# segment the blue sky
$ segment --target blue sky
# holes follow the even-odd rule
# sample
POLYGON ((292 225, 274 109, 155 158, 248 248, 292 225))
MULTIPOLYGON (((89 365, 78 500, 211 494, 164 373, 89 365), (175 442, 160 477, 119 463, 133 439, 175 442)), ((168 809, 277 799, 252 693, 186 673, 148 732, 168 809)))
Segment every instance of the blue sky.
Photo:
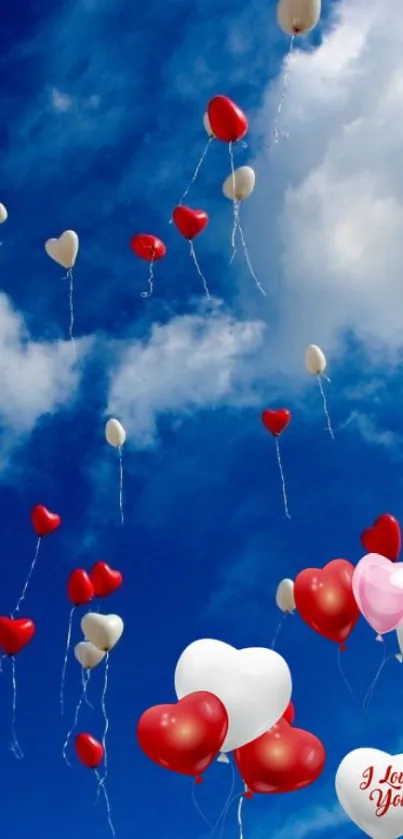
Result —
MULTIPOLYGON (((266 147, 279 98, 287 39, 276 28, 274 2, 151 2, 138 8, 124 0, 81 0, 62 4, 25 4, 14 18, 11 5, 4 14, 0 36, 2 58, 0 199, 10 210, 3 229, 0 268, 0 443, 4 614, 14 606, 36 546, 29 519, 32 504, 43 503, 63 516, 63 528, 44 542, 24 613, 37 623, 37 637, 18 660, 18 735, 26 757, 19 763, 9 753, 11 686, 7 667, 0 679, 0 764, 2 768, 2 825, 10 839, 28 833, 34 839, 56 830, 60 839, 109 834, 102 804, 94 806, 94 778, 80 766, 65 767, 60 751, 80 690, 79 666, 71 660, 67 673, 65 722, 59 716, 59 689, 69 608, 64 588, 70 569, 102 559, 124 572, 125 585, 106 605, 125 619, 125 634, 110 658, 109 791, 117 836, 203 837, 203 825, 192 804, 190 782, 149 763, 135 743, 137 719, 147 706, 174 700, 173 673, 179 654, 196 637, 216 637, 238 646, 270 645, 279 619, 273 598, 279 580, 342 556, 356 563, 362 554, 358 534, 386 511, 403 520, 401 456, 401 240, 403 233, 401 146, 402 20, 395 20, 395 0, 385 0, 381 12, 375 0, 324 2, 322 26, 293 53, 283 120, 290 139, 269 152, 266 147), (185 243, 167 222, 206 143, 201 120, 208 100, 217 92, 231 96, 249 114, 248 147, 236 149, 236 163, 255 166, 257 189, 241 210, 251 257, 269 296, 259 295, 239 255, 230 268, 231 205, 220 194, 230 164, 225 146, 213 144, 188 203, 209 211, 211 223, 195 247, 217 304, 212 314, 207 308, 185 243), (45 256, 43 242, 70 227, 80 235, 75 299, 78 364, 68 342, 68 290, 60 269, 45 256), (292 520, 284 518, 273 441, 261 426, 260 411, 269 407, 289 407, 294 419, 280 442, 292 520), (137 232, 153 232, 167 242, 168 256, 156 266, 154 299, 141 300, 148 269, 133 256, 127 242, 137 232), (329 360, 328 401, 337 440, 327 436, 318 389, 303 369, 303 351, 308 343, 320 343, 329 360), (125 455, 125 528, 119 525, 117 459, 104 440, 105 418, 118 416, 129 432, 125 455)), ((401 749, 402 670, 393 662, 385 669, 367 712, 360 702, 379 665, 381 652, 365 622, 356 627, 342 662, 359 700, 348 695, 338 670, 336 647, 312 633, 296 616, 287 621, 276 646, 292 670, 297 724, 321 737, 328 755, 325 771, 314 787, 291 795, 255 798, 245 805, 245 839, 357 836, 357 828, 341 820, 332 783, 339 761, 353 747, 371 746, 393 751, 401 749)), ((229 785, 228 766, 213 766, 198 794, 200 804, 211 817, 222 808, 229 785)), ((100 713, 86 708, 80 725, 98 737, 103 732, 100 713)), ((100 695, 102 670, 94 673, 91 700, 100 695)), ((235 813, 231 811, 224 836, 236 836, 235 813)), ((73 640, 81 640, 77 616, 73 640)))

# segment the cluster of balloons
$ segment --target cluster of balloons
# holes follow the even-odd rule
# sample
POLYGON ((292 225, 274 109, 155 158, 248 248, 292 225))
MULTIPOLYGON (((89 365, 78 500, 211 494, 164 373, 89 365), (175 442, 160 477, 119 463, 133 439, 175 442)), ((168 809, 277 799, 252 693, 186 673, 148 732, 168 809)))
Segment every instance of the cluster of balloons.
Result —
POLYGON ((235 763, 244 782, 246 798, 255 793, 288 792, 308 786, 319 777, 325 762, 325 750, 319 739, 310 733, 293 727, 294 709, 291 699, 292 689, 291 673, 285 660, 275 650, 264 648, 247 648, 239 650, 224 642, 212 639, 201 639, 190 644, 182 653, 177 663, 174 676, 175 691, 178 701, 174 704, 153 706, 143 713, 138 723, 137 736, 140 747, 147 757, 166 769, 193 777, 199 783, 202 774, 214 760, 232 752, 235 763))

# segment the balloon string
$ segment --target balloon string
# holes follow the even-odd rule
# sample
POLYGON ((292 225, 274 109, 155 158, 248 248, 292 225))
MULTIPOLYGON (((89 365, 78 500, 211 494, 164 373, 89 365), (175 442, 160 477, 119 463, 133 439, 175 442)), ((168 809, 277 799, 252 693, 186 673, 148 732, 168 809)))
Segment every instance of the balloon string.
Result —
POLYGON ((152 296, 154 291, 154 260, 151 260, 149 264, 148 283, 149 288, 148 291, 142 291, 140 296, 143 298, 148 298, 152 296))
POLYGON ((321 375, 317 375, 317 380, 320 392, 322 397, 325 416, 327 425, 327 429, 331 438, 334 440, 335 438, 334 432, 332 426, 330 416, 328 409, 326 395, 323 386, 322 382, 321 375))
POLYGON ((283 613, 278 624, 274 635, 271 644, 271 649, 274 649, 279 636, 284 625, 284 623, 288 615, 287 613, 283 613))
POLYGON ((383 641, 383 650, 382 659, 374 678, 367 691, 364 697, 363 702, 363 710, 367 709, 373 697, 374 691, 380 677, 385 666, 390 660, 394 658, 394 655, 387 656, 386 644, 383 641))
MULTIPOLYGON (((107 749, 106 740, 109 727, 109 721, 106 708, 106 697, 108 686, 109 657, 109 652, 107 651, 105 660, 104 683, 101 699, 101 706, 104 719, 104 730, 102 738, 102 744, 104 752, 104 771, 103 782, 106 781, 107 775, 107 749)), ((98 791, 98 796, 100 791, 100 785, 98 791)))
MULTIPOLYGON (((239 202, 234 196, 233 205, 233 222, 231 238, 232 254, 230 264, 234 261, 237 252, 236 243, 236 234, 239 227, 239 202)), ((236 192, 236 184, 235 167, 233 147, 232 141, 229 144, 229 153, 231 170, 232 188, 233 195, 235 196, 236 192)))
POLYGON ((62 719, 64 716, 64 698, 66 675, 69 651, 70 651, 73 618, 75 610, 75 605, 71 610, 69 615, 68 628, 66 642, 65 654, 63 663, 62 672, 60 694, 60 708, 62 719))
POLYGON ((280 452, 279 440, 277 436, 275 440, 276 448, 276 453, 277 459, 280 475, 282 491, 285 514, 288 519, 292 519, 291 518, 288 507, 288 502, 285 481, 280 452))
POLYGON ((228 795, 222 810, 215 823, 207 839, 211 839, 220 825, 220 822, 225 821, 226 816, 230 807, 233 802, 238 796, 233 797, 234 788, 235 784, 235 777, 234 764, 230 761, 231 768, 231 776, 230 787, 228 795))
POLYGON ((196 268, 198 274, 202 281, 205 293, 208 300, 211 300, 211 295, 208 288, 206 280, 202 272, 197 259, 193 243, 191 240, 189 240, 190 254, 196 268))
POLYGON ((191 789, 192 802, 197 812, 210 829, 212 829, 212 825, 201 809, 196 799, 196 787, 195 783, 193 783, 191 789))
POLYGON ((121 522, 123 526, 124 523, 123 500, 123 453, 122 446, 119 446, 119 503, 121 518, 121 522))
POLYGON ((94 705, 90 701, 87 694, 89 682, 90 681, 91 673, 90 669, 86 670, 85 668, 81 668, 81 679, 84 697, 84 700, 88 707, 94 710, 94 705))
POLYGON ((112 836, 115 837, 116 835, 115 829, 112 821, 111 814, 111 809, 109 799, 105 785, 106 775, 102 779, 99 772, 95 769, 95 774, 97 778, 98 782, 98 790, 102 790, 104 797, 107 813, 108 823, 112 836))
MULTIPOLYGON (((242 796, 239 801, 238 805, 237 814, 237 819, 239 830, 239 839, 243 839, 243 826, 242 811, 244 799, 244 796, 242 796)), ((246 785, 245 787, 245 791, 247 791, 246 785)))
POLYGON ((70 315, 69 330, 69 337, 75 347, 75 342, 73 334, 74 324, 75 320, 74 309, 74 277, 72 269, 70 268, 67 273, 67 277, 69 280, 69 311, 70 315))
POLYGON ((65 761, 68 766, 71 767, 71 765, 67 757, 67 749, 72 735, 77 725, 80 711, 83 703, 86 697, 88 685, 90 675, 89 671, 86 680, 84 674, 84 669, 83 667, 82 676, 82 684, 83 686, 82 693, 76 707, 73 723, 70 729, 67 734, 62 750, 62 754, 65 761))
POLYGON ((340 646, 339 646, 337 655, 338 667, 341 677, 345 686, 351 695, 358 701, 359 701, 350 684, 345 675, 341 662, 341 653, 342 651, 340 646))
MULTIPOLYGON (((179 201, 179 206, 182 205, 184 200, 188 194, 191 188, 194 184, 198 176, 212 141, 215 138, 209 137, 201 156, 195 168, 192 178, 187 187, 183 193, 179 201)), ((171 221, 172 224, 172 218, 171 221)))
POLYGON ((287 132, 281 131, 279 129, 283 109, 288 89, 290 66, 290 58, 293 51, 295 40, 294 34, 291 38, 288 52, 285 58, 285 64, 282 77, 281 93, 273 127, 272 134, 274 144, 278 144, 282 140, 288 139, 289 135, 287 132))
POLYGON ((15 663, 15 658, 13 655, 11 659, 12 671, 12 685, 13 693, 12 706, 11 741, 9 747, 16 759, 21 760, 24 756, 23 752, 17 738, 16 731, 16 717, 17 695, 16 670, 15 663))
POLYGON ((243 229, 240 222, 239 214, 238 213, 237 221, 238 229, 243 249, 246 262, 250 273, 255 282, 256 285, 260 292, 265 296, 267 296, 265 291, 257 277, 252 266, 249 254, 244 235, 243 229))
POLYGON ((39 553, 41 542, 41 537, 39 537, 37 542, 35 554, 28 573, 24 586, 15 608, 11 615, 13 619, 15 615, 19 611, 22 604, 25 599, 27 591, 33 572, 35 568, 39 553))

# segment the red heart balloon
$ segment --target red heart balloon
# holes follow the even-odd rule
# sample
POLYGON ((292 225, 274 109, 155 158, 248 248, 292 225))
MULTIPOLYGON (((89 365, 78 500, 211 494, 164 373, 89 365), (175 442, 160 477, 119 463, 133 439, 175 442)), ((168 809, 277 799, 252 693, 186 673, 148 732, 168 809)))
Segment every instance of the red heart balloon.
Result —
POLYGON ((100 764, 104 757, 104 749, 101 743, 87 733, 81 733, 75 737, 75 747, 78 758, 87 768, 96 769, 100 764))
POLYGON ((8 656, 13 656, 19 653, 32 639, 35 634, 36 628, 32 620, 23 618, 17 620, 9 617, 0 617, 0 646, 8 656))
POLYGON ((215 138, 226 143, 234 142, 238 141, 244 137, 248 130, 248 121, 246 116, 242 111, 232 100, 225 96, 221 95, 217 95, 209 102, 207 110, 208 118, 212 132, 215 138))
POLYGON ((323 569, 315 568, 308 568, 298 574, 294 583, 294 597, 297 611, 306 624, 319 634, 328 639, 342 644, 350 635, 360 615, 359 609, 355 600, 352 588, 352 580, 354 568, 351 563, 343 559, 336 559, 325 565, 323 569))
POLYGON ((97 562, 90 571, 90 578, 94 591, 96 597, 105 597, 110 595, 116 591, 122 584, 123 580, 122 574, 118 571, 112 569, 106 562, 97 562))
POLYGON ((42 505, 37 505, 32 509, 31 516, 32 525, 38 537, 42 538, 48 535, 57 529, 61 523, 61 517, 57 514, 50 512, 47 508, 42 505))
POLYGON ((324 746, 316 736, 304 730, 291 727, 283 718, 270 730, 252 742, 234 751, 235 761, 242 778, 251 792, 262 793, 280 793, 291 792, 305 787, 316 781, 323 769, 326 757, 324 746))
POLYGON ((83 569, 76 569, 71 572, 69 577, 67 589, 68 596, 72 603, 76 607, 90 603, 94 596, 94 586, 87 572, 83 569))
POLYGON ((295 719, 295 709, 294 705, 292 701, 290 701, 287 707, 285 712, 282 717, 289 725, 292 725, 295 719))
POLYGON ((376 553, 395 562, 400 555, 401 547, 401 532, 399 522, 391 514, 383 514, 377 518, 372 527, 365 529, 361 535, 361 542, 367 553, 376 553))
POLYGON ((208 768, 220 750, 228 731, 228 715, 225 707, 219 699, 209 692, 202 691, 187 695, 175 704, 170 704, 155 706, 144 712, 139 721, 137 729, 137 736, 140 747, 149 758, 161 766, 179 773, 192 776, 198 776, 208 768))
POLYGON ((149 262, 154 262, 160 260, 166 255, 167 249, 164 243, 157 237, 151 234, 139 234, 132 237, 130 241, 130 247, 137 256, 142 259, 149 262))
POLYGON ((179 204, 173 211, 172 218, 178 230, 186 239, 191 240, 194 238, 206 228, 209 220, 208 214, 202 210, 194 210, 188 207, 179 204))
POLYGON ((267 410, 263 411, 261 416, 263 424, 266 428, 273 436, 277 437, 281 435, 290 422, 292 416, 290 411, 286 409, 280 409, 278 410, 267 410))

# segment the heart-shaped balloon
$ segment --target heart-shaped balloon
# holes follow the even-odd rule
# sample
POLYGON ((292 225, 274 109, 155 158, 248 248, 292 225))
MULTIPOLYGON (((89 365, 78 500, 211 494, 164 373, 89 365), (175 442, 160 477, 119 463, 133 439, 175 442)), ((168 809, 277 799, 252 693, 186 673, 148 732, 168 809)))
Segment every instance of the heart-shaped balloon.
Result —
POLYGON ((133 252, 141 259, 148 262, 155 262, 160 260, 166 255, 167 249, 163 241, 153 234, 136 234, 130 241, 130 246, 133 252))
POLYGON ((124 626, 122 619, 117 615, 111 614, 105 615, 89 612, 81 619, 81 629, 86 639, 99 649, 105 652, 109 652, 117 643, 123 634, 124 626))
POLYGON ((121 586, 123 581, 122 574, 118 571, 112 569, 106 562, 96 562, 90 572, 90 577, 94 590, 95 596, 103 598, 110 595, 116 591, 121 586))
POLYGON ((50 512, 47 508, 42 505, 37 505, 32 509, 31 518, 32 525, 38 537, 42 538, 57 530, 61 523, 61 517, 57 514, 50 512))
POLYGON ((195 692, 182 699, 176 704, 154 706, 143 713, 137 726, 137 736, 139 744, 145 754, 159 765, 176 772, 197 777, 206 770, 219 752, 228 730, 228 716, 224 705, 217 697, 208 692, 195 692))
POLYGON ((246 116, 243 112, 232 100, 225 96, 221 95, 217 95, 208 103, 207 114, 211 131, 215 138, 225 143, 229 143, 238 141, 244 137, 248 130, 248 121, 246 116))
POLYGON ((67 230, 58 238, 53 238, 46 240, 45 247, 46 252, 50 258, 66 269, 70 269, 74 266, 78 254, 79 244, 79 239, 76 232, 71 230, 67 230))
POLYGON ((203 231, 206 227, 209 221, 208 214, 202 210, 195 210, 183 205, 178 205, 173 211, 172 216, 174 223, 179 231, 186 239, 191 240, 203 231))
POLYGON ((211 692, 221 700, 226 708, 229 720, 228 733, 220 751, 228 752, 253 740, 278 721, 286 709, 291 697, 292 689, 291 675, 286 661, 275 651, 264 648, 247 648, 239 650, 221 641, 212 639, 203 639, 191 643, 184 651, 178 661, 175 672, 175 690, 179 699, 191 693, 202 691, 211 692))
POLYGON ((361 543, 368 554, 373 553, 382 555, 392 561, 397 561, 401 550, 401 532, 399 522, 391 514, 384 514, 379 516, 371 527, 363 531, 361 535, 361 543))
POLYGON ((283 718, 270 730, 252 742, 234 751, 234 758, 242 778, 250 791, 258 793, 281 793, 294 791, 305 787, 311 784, 318 778, 322 771, 325 763, 326 755, 324 747, 317 737, 307 731, 291 727, 283 718))
POLYGON ((17 619, 6 617, 0 617, 0 646, 6 655, 13 656, 22 651, 34 637, 36 629, 33 621, 25 618, 17 619))
POLYGON ((396 839, 403 834, 403 754, 393 756, 380 750, 369 748, 358 748, 347 754, 339 765, 335 779, 336 794, 342 807, 351 820, 366 834, 374 839, 396 839))
POLYGON ((97 648, 89 641, 84 641, 77 644, 74 649, 74 654, 77 660, 84 669, 92 669, 98 665, 105 658, 106 652, 97 648))
POLYGON ((100 764, 104 757, 104 746, 88 733, 79 733, 75 739, 75 745, 77 756, 81 763, 87 767, 95 770, 100 764))
POLYGON ((280 436, 291 421, 291 412, 286 409, 280 409, 278 410, 266 410, 262 412, 261 418, 265 427, 272 435, 276 437, 280 436))
POLYGON ((285 712, 282 717, 289 725, 292 725, 295 719, 295 707, 292 701, 290 701, 287 707, 285 712))
POLYGON ((384 557, 378 554, 369 554, 361 559, 354 570, 353 579, 353 590, 355 599, 362 614, 372 628, 380 635, 396 629, 403 619, 403 563, 392 563, 384 557))
POLYGON ((93 584, 87 572, 83 569, 76 569, 71 572, 68 580, 67 593, 70 600, 75 607, 88 604, 94 598, 94 589, 93 584))
POLYGON ((321 569, 317 568, 308 568, 298 574, 294 583, 294 597, 297 611, 306 624, 320 635, 330 640, 343 645, 351 633, 359 617, 360 612, 353 593, 353 578, 354 568, 351 563, 343 559, 337 559, 330 562, 321 569))

